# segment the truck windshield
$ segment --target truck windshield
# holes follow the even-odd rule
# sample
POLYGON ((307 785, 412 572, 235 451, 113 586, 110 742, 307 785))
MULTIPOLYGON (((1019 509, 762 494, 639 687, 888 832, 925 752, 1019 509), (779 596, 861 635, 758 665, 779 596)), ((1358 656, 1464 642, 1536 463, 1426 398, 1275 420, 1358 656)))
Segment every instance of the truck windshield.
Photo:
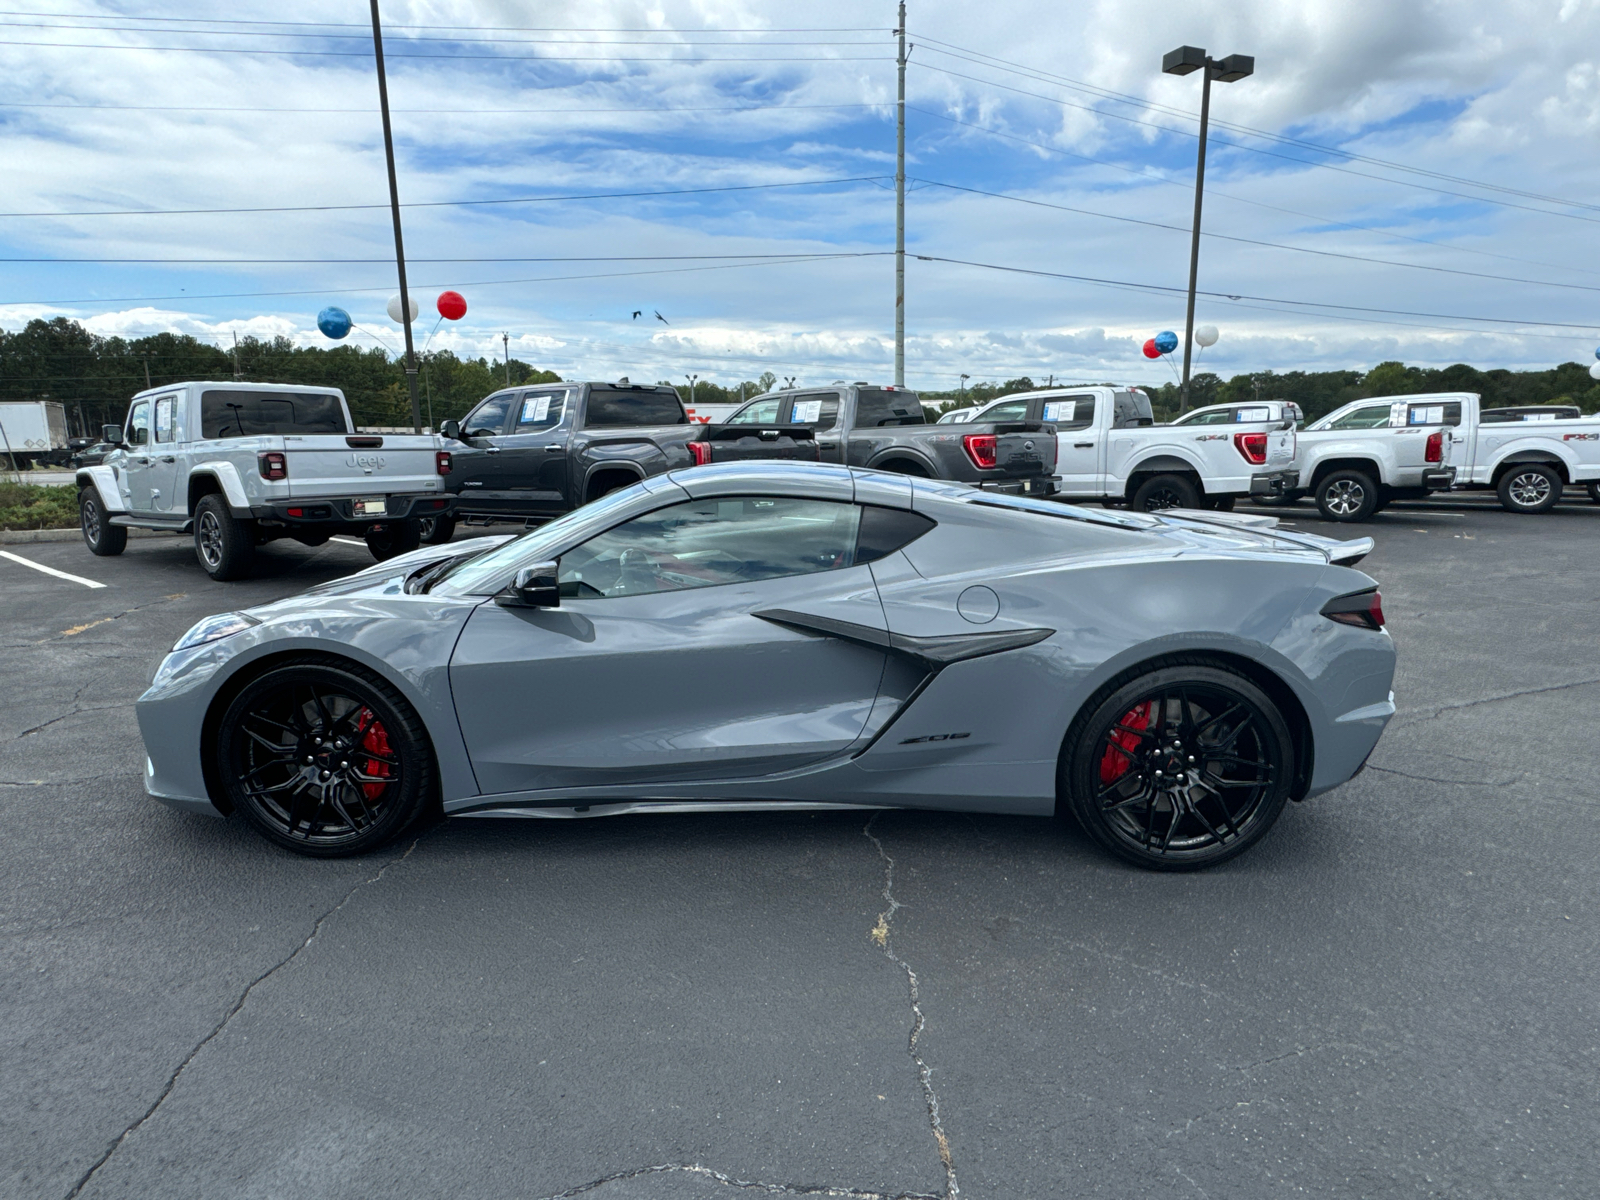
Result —
POLYGON ((201 395, 202 438, 211 439, 277 434, 340 434, 349 432, 339 398, 333 395, 318 393, 265 392, 250 390, 208 390, 201 395))
POLYGON ((926 424, 926 418, 917 394, 897 388, 891 392, 885 388, 859 388, 855 423, 857 428, 926 424))
POLYGON ((612 389, 595 387, 590 390, 585 423, 589 427, 626 427, 683 425, 690 423, 676 392, 669 389, 657 391, 612 389))

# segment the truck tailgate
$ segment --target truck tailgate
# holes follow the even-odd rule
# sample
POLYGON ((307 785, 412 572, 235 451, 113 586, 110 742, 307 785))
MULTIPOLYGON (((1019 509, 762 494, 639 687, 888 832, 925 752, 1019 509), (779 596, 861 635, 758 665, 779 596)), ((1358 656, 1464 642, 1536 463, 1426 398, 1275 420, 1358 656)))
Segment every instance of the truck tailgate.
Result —
POLYGON ((289 496, 296 498, 331 497, 372 497, 443 490, 437 469, 436 440, 429 435, 364 435, 283 436, 282 442, 286 460, 289 496))
POLYGON ((1297 434, 1294 428, 1270 430, 1268 435, 1266 465, 1271 468, 1287 468, 1293 463, 1297 452, 1297 434))
POLYGON ((707 445, 710 464, 751 460, 781 460, 820 461, 820 453, 812 427, 804 425, 768 425, 706 425, 694 440, 707 445))
POLYGON ((1057 457, 1057 441, 1053 427, 1040 422, 1006 422, 992 425, 980 424, 969 427, 973 433, 992 432, 996 438, 994 470, 1005 477, 1049 476, 1055 473, 1057 457))

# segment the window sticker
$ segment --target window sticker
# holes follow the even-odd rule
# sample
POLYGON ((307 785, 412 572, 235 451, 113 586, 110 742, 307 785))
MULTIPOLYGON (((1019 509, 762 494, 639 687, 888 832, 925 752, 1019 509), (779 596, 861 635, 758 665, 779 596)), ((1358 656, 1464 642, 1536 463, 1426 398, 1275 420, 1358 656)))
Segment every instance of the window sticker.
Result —
POLYGON ((1257 422, 1270 421, 1270 410, 1265 407, 1252 407, 1250 408, 1241 408, 1235 411, 1234 419, 1236 423, 1257 422))
POLYGON ((791 421, 798 424, 806 424, 818 422, 820 419, 823 400, 819 399, 796 401, 793 406, 791 421))
POLYGON ((156 403, 155 413, 156 427, 156 440, 162 442, 169 442, 173 440, 173 426, 174 404, 173 397, 162 397, 156 403))
POLYGON ((1533 414, 1525 414, 1522 419, 1528 422, 1552 422, 1558 419, 1558 414, 1552 413, 1537 413, 1533 414))
POLYGON ((1415 405, 1410 408, 1409 413, 1408 424, 1415 425, 1443 424, 1444 419, 1444 405, 1415 405))
POLYGON ((543 395, 536 398, 532 397, 524 399, 520 420, 523 424, 544 422, 548 419, 551 396, 543 395))
POLYGON ((1075 420, 1076 400, 1057 400, 1055 401, 1046 401, 1044 407, 1043 420, 1050 422, 1069 422, 1075 420))

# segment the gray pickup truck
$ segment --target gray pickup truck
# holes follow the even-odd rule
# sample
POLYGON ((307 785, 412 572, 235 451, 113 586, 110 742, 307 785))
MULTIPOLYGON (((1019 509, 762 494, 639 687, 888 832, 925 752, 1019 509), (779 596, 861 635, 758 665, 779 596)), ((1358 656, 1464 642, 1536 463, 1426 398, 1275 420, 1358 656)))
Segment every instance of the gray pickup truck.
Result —
POLYGON ((928 422, 917 394, 901 387, 841 383, 822 388, 783 390, 755 398, 727 419, 725 426, 809 427, 813 432, 821 461, 973 484, 988 490, 1042 496, 1054 493, 1057 451, 1055 426, 1038 420, 975 421, 942 425, 928 422))
POLYGON ((730 429, 691 421, 672 386, 634 384, 625 378, 614 382, 572 382, 511 388, 488 395, 462 422, 445 421, 439 429, 453 450, 446 487, 455 499, 454 512, 424 523, 424 539, 436 543, 449 541, 458 519, 540 521, 556 517, 615 489, 669 470, 749 458, 817 460, 820 455, 810 428, 730 429))

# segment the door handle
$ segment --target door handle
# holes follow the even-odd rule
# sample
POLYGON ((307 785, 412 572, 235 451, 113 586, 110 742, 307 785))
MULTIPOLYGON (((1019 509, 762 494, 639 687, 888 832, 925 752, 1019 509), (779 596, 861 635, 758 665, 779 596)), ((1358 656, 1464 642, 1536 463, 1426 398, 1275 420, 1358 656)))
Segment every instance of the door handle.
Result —
POLYGON ((559 453, 563 451, 563 447, 556 445, 547 445, 544 450, 548 453, 559 453))
POLYGON ((490 446, 486 448, 486 453, 491 454, 497 454, 501 452, 501 448, 497 446, 490 446))
POLYGON ((165 463, 175 463, 175 456, 163 456, 161 461, 165 463))
POLYGON ((137 465, 148 465, 149 461, 148 458, 136 458, 131 460, 131 462, 137 465))
POLYGON ((1091 442, 1081 442, 1073 444, 1075 448, 1093 448, 1095 443, 1091 442))

